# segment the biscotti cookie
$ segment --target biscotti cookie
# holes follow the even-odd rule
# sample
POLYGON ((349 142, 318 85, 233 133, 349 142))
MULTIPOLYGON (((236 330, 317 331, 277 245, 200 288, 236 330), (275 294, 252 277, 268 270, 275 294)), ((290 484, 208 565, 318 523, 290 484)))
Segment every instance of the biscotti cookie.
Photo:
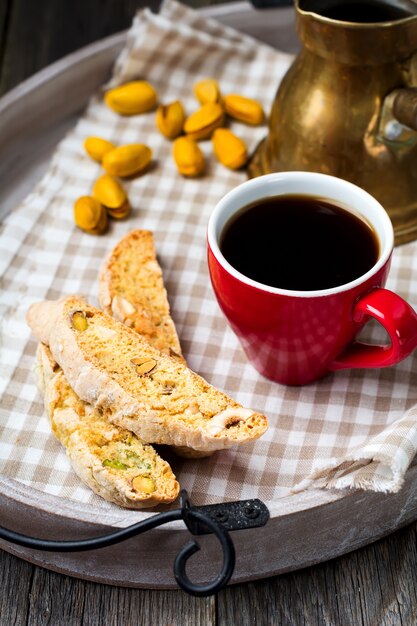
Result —
POLYGON ((104 417, 115 424, 133 432, 144 442, 188 447, 202 451, 214 451, 256 439, 265 432, 267 425, 266 416, 243 407, 213 387, 179 361, 161 353, 134 331, 86 302, 79 296, 70 296, 58 302, 43 302, 32 305, 27 316, 28 322, 38 339, 49 345, 54 358, 62 368, 69 383, 79 397, 102 411, 104 417))
MULTIPOLYGON (((138 332, 161 352, 177 358, 185 363, 176 329, 170 314, 170 309, 161 269, 157 261, 153 235, 149 230, 136 230, 130 232, 120 240, 102 267, 99 277, 99 302, 104 311, 138 332)), ((200 458, 210 456, 212 452, 192 450, 186 447, 173 446, 175 453, 183 458, 200 458)))
POLYGON ((37 352, 37 377, 40 388, 44 394, 45 406, 54 434, 66 450, 76 473, 84 483, 100 496, 123 507, 139 509, 172 502, 178 495, 179 485, 168 463, 159 457, 151 445, 144 444, 133 434, 126 430, 111 424, 100 415, 99 411, 78 398, 68 383, 62 371, 45 345, 39 344, 37 352))
POLYGON ((152 232, 145 230, 135 230, 130 232, 117 244, 103 266, 99 278, 99 302, 103 310, 139 333, 160 351, 175 357, 182 358, 180 342, 171 315, 166 290, 164 286, 162 272, 157 260, 152 232))

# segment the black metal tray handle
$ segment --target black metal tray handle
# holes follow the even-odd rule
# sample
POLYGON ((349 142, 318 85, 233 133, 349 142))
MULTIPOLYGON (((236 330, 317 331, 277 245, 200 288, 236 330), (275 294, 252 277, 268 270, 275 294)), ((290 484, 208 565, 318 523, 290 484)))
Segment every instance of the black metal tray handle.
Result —
POLYGON ((235 547, 229 535, 229 531, 260 527, 266 524, 269 518, 269 512, 265 504, 258 499, 195 507, 191 505, 186 491, 182 489, 180 497, 181 508, 161 513, 125 528, 97 537, 79 540, 65 540, 61 541, 40 539, 18 533, 0 526, 0 539, 29 548, 46 551, 67 552, 86 551, 110 546, 172 521, 182 520, 192 535, 214 534, 219 541, 223 555, 222 571, 212 580, 203 584, 194 584, 186 575, 186 563, 191 556, 201 549, 197 541, 193 540, 181 549, 174 561, 174 576, 179 586, 188 593, 195 596, 208 596, 220 591, 229 581, 235 568, 235 547))

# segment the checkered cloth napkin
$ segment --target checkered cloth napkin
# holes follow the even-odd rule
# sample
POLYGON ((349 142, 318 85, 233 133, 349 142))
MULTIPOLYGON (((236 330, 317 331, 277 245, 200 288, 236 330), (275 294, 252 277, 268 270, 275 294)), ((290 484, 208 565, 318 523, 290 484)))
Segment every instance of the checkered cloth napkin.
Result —
MULTIPOLYGON (((104 257, 129 229, 142 228, 153 230, 172 310, 185 355, 191 368, 241 403, 268 415, 270 426, 265 435, 255 443, 215 454, 204 461, 168 457, 183 487, 187 489, 196 505, 256 496, 270 503, 295 491, 315 487, 340 488, 357 487, 379 491, 397 491, 417 448, 417 359, 412 356, 394 368, 363 371, 355 370, 336 373, 313 385, 298 388, 282 386, 262 378, 249 363, 219 309, 210 286, 206 261, 205 235, 208 218, 218 200, 233 187, 246 179, 245 172, 230 172, 214 160, 210 142, 200 143, 208 161, 208 173, 200 179, 183 179, 177 172, 171 156, 172 144, 156 131, 154 112, 124 119, 104 106, 101 93, 93 97, 77 125, 59 145, 45 177, 29 197, 7 217, 2 225, 0 264, 3 276, 1 334, 1 359, 0 472, 42 492, 105 509, 117 509, 90 492, 74 474, 63 449, 52 436, 33 374, 36 343, 23 319, 31 302, 72 293, 84 293, 97 305, 97 275, 104 257), (101 167, 85 155, 82 145, 88 135, 98 135, 119 144, 142 141, 152 147, 156 163, 147 174, 125 183, 134 209, 127 221, 113 222, 108 234, 99 238, 82 233, 73 224, 73 205, 75 198, 89 193, 101 167)), ((217 77, 223 92, 236 92, 255 97, 269 110, 277 87, 292 58, 169 0, 157 16, 146 10, 139 12, 129 33, 125 48, 115 64, 112 86, 141 76, 155 85, 162 103, 180 98, 189 113, 198 108, 191 89, 198 79, 217 77)), ((389 286, 417 306, 417 243, 395 249, 389 286)), ((253 149, 268 130, 232 123, 233 130, 253 149)), ((372 327, 367 333, 375 338, 379 331, 372 327)))

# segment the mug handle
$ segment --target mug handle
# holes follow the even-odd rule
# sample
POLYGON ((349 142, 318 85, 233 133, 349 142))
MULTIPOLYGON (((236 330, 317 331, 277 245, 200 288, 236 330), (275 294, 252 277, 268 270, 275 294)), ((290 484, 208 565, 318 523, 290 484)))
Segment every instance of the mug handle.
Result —
POLYGON ((409 356, 417 346, 417 315, 413 308, 404 300, 392 291, 381 288, 377 288, 363 296, 355 303, 353 311, 353 320, 359 324, 363 323, 365 317, 373 317, 386 329, 392 344, 382 345, 377 345, 356 341, 349 345, 344 352, 340 355, 330 364, 329 369, 333 371, 350 368, 380 368, 394 365, 409 356))

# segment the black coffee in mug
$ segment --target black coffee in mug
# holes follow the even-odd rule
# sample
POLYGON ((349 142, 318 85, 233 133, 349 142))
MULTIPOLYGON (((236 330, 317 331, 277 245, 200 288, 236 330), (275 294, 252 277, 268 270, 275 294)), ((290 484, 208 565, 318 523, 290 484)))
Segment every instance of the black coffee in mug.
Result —
POLYGON ((260 200, 243 208, 226 223, 220 241, 220 249, 227 261, 237 270, 249 278, 268 286, 291 290, 306 291, 327 289, 348 283, 363 275, 375 265, 379 255, 379 243, 377 235, 369 223, 358 215, 334 203, 317 197, 305 195, 283 195, 260 200))

